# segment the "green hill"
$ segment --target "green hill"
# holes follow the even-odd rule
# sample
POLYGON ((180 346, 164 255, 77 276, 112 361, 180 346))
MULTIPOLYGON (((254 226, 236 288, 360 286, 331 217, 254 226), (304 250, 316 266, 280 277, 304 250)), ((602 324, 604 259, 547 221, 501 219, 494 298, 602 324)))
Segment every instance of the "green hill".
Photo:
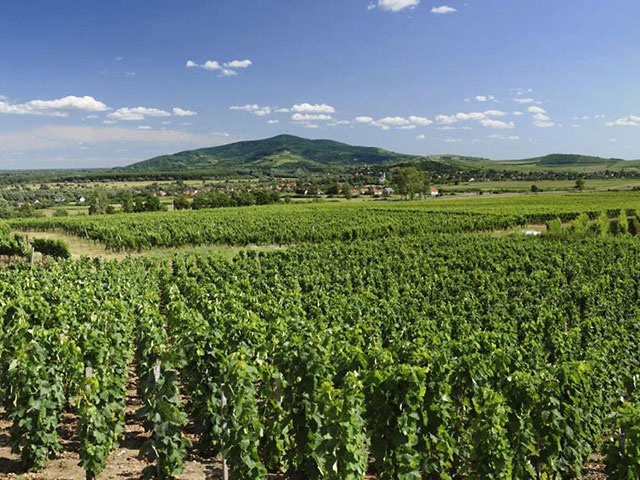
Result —
POLYGON ((354 146, 330 140, 311 140, 289 135, 280 135, 269 139, 241 142, 210 148, 205 148, 160 156, 125 167, 130 170, 160 170, 164 171, 175 170, 258 170, 281 169, 291 170, 300 169, 315 171, 353 167, 354 166, 384 164, 411 161, 420 157, 400 154, 377 148, 354 146))
POLYGON ((553 154, 528 159, 495 161, 486 158, 449 155, 416 156, 397 153, 374 147, 354 146, 330 140, 312 140, 290 135, 280 135, 268 139, 238 142, 222 146, 192 150, 152 158, 123 168, 128 172, 213 171, 231 173, 263 172, 289 173, 339 171, 366 165, 379 165, 400 166, 412 164, 423 170, 434 172, 462 170, 483 170, 554 171, 590 171, 640 169, 640 162, 573 154, 553 154))

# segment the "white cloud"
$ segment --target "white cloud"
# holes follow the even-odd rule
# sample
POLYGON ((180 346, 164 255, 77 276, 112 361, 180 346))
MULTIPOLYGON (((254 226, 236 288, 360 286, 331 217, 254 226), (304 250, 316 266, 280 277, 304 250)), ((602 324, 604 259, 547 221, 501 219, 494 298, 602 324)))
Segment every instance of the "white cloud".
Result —
POLYGON ((272 119, 267 121, 268 124, 279 124, 280 121, 277 119, 272 119))
POLYGON ((415 139, 419 140, 423 140, 427 137, 423 134, 421 134, 415 137, 417 138, 415 139))
POLYGON ((550 128, 555 126, 555 123, 551 121, 538 121, 534 122, 534 125, 539 128, 550 128))
POLYGON ((486 127, 488 127, 496 129, 511 129, 515 127, 514 123, 512 122, 506 122, 498 120, 490 119, 486 118, 488 119, 485 119, 481 120, 481 124, 486 127))
POLYGON ((280 113, 288 113, 291 111, 287 108, 277 108, 275 111, 275 112, 280 113))
POLYGON ((533 119, 538 122, 546 122, 551 120, 551 118, 545 114, 541 114, 539 113, 534 115, 533 114, 533 119))
POLYGON ((145 125, 140 125, 142 126, 138 126, 138 129, 143 130, 151 130, 152 128, 151 126, 145 125))
POLYGON ((314 124, 309 124, 305 125, 305 128, 310 129, 314 129, 319 128, 319 126, 314 124))
POLYGON ((448 138, 443 140, 447 143, 455 143, 463 141, 461 139, 453 138, 448 138))
POLYGON ((183 116, 181 117, 190 116, 197 116, 198 114, 197 112, 183 109, 179 107, 174 107, 172 111, 175 116, 183 116))
POLYGON ((297 122, 314 121, 325 121, 332 120, 332 117, 330 115, 322 114, 308 114, 296 113, 292 115, 292 120, 297 122))
POLYGON ((414 8, 418 6, 421 0, 378 0, 378 7, 384 10, 396 12, 408 8, 414 8))
POLYGON ((206 60, 203 64, 199 64, 192 60, 188 60, 186 63, 186 68, 200 68, 206 70, 219 72, 218 77, 230 77, 238 75, 237 69, 245 69, 249 67, 253 64, 251 60, 247 59, 245 60, 233 60, 222 64, 215 60, 206 60))
POLYGON ((352 123, 348 120, 336 120, 332 122, 331 125, 349 125, 352 123))
POLYGON ((268 115, 272 113, 271 107, 266 106, 262 107, 256 104, 248 104, 241 106, 230 106, 229 109, 239 111, 246 111, 258 116, 264 116, 268 115))
POLYGON ((255 104, 246 104, 248 105, 238 106, 230 106, 229 108, 230 110, 247 111, 249 112, 260 109, 259 105, 255 104))
POLYGON ((444 6, 435 7, 431 9, 431 12, 435 14, 448 14, 457 12, 457 9, 454 8, 446 5, 442 5, 444 6))
POLYGON ((242 69, 247 68, 253 64, 251 60, 247 59, 245 60, 234 60, 230 62, 225 63, 224 66, 228 68, 237 69, 242 69))
POLYGON ((228 69, 224 68, 226 69, 222 69, 219 75, 219 77, 230 77, 238 75, 238 73, 234 70, 228 69))
POLYGON ((333 106, 326 104, 317 104, 304 103, 300 104, 297 104, 292 107, 290 111, 301 113, 326 113, 328 114, 335 113, 335 109, 333 106))
POLYGON ((80 97, 71 95, 59 99, 49 100, 33 100, 20 104, 14 104, 4 101, 0 101, 0 113, 22 115, 38 115, 62 117, 67 117, 70 112, 103 112, 111 109, 107 105, 91 96, 86 96, 80 97))
POLYGON ((386 117, 381 119, 376 122, 383 125, 397 126, 400 126, 409 124, 409 121, 402 117, 396 116, 394 117, 386 117))
POLYGON ((513 114, 515 116, 523 116, 524 114, 523 112, 519 111, 514 111, 513 114))
POLYGON ((425 117, 415 116, 409 116, 409 121, 413 124, 421 126, 428 126, 434 123, 433 122, 433 121, 425 117))
POLYGON ((640 126, 640 117, 638 116, 630 115, 630 116, 618 119, 617 120, 605 123, 605 125, 611 127, 615 126, 630 127, 640 126))
POLYGON ((405 125, 403 126, 397 127, 398 129, 409 130, 413 130, 417 128, 416 125, 405 125))
POLYGON ((528 108, 528 112, 535 114, 545 114, 547 113, 546 110, 540 107, 536 106, 532 106, 528 108))
POLYGON ((515 98, 514 101, 520 104, 528 104, 533 103, 536 101, 532 98, 515 98))
POLYGON ((474 97, 476 101, 481 102, 494 101, 495 99, 496 98, 492 95, 478 95, 474 97))
POLYGON ((497 134, 491 134, 493 135, 489 135, 485 138, 491 139, 508 140, 514 141, 517 140, 521 140, 519 136, 511 135, 513 136, 508 136, 497 134))
MULTIPOLYGON (((491 119, 489 117, 506 116, 504 112, 497 110, 489 110, 483 113, 481 112, 471 112, 467 113, 463 112, 456 113, 455 115, 440 115, 436 116, 437 122, 441 125, 449 125, 465 121, 475 121, 484 122, 491 119)), ((491 122, 487 123, 491 125, 491 122)))
POLYGON ((370 124, 374 122, 374 120, 372 117, 368 116, 359 116, 355 118, 355 121, 358 123, 370 124))
POLYGON ((168 112, 160 109, 143 107, 132 107, 134 108, 125 107, 117 110, 107 115, 109 118, 117 120, 134 121, 144 120, 147 117, 164 117, 172 115, 168 112))

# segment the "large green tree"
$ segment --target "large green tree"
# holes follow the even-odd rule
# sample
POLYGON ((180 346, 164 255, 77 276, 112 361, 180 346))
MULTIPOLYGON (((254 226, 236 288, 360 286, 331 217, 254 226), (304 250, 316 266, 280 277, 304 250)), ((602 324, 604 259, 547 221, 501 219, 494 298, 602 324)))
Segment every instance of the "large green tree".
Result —
POLYGON ((426 186, 426 179, 424 173, 413 167, 407 167, 400 170, 394 177, 396 186, 400 194, 408 198, 413 198, 415 195, 424 193, 426 186))

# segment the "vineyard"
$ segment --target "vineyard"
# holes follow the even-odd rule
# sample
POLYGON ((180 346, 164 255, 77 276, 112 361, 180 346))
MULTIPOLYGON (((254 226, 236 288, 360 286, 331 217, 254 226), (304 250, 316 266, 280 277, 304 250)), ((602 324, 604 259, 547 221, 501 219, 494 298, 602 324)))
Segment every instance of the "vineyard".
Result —
POLYGON ((583 478, 585 465, 596 453, 609 479, 640 479, 640 243, 632 235, 550 235, 538 238, 492 235, 492 231, 560 217, 578 224, 601 216, 634 214, 640 195, 630 193, 531 197, 527 205, 487 199, 474 204, 464 200, 363 205, 276 205, 247 209, 27 220, 13 222, 10 227, 37 230, 59 229, 101 242, 113 250, 204 244, 283 244, 290 248, 265 252, 242 252, 231 261, 211 256, 181 255, 168 262, 139 259, 116 262, 55 260, 42 265, 17 262, 0 269, 0 414, 12 423, 9 439, 25 470, 40 471, 61 452, 61 419, 74 419, 80 465, 88 478, 100 478, 123 436, 127 384, 134 380, 141 405, 136 415, 149 435, 140 450, 150 478, 179 478, 189 451, 217 459, 233 479, 532 479, 583 478))

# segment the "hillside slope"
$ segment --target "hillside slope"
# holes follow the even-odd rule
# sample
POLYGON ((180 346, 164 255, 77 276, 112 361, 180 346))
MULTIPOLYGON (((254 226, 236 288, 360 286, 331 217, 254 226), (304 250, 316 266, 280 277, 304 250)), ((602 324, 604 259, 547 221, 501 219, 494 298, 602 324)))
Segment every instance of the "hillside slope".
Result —
POLYGON ((185 151, 153 158, 124 167, 125 171, 136 172, 184 171, 194 170, 238 173, 255 172, 269 172, 286 173, 339 171, 366 165, 379 165, 398 166, 412 164, 425 171, 438 172, 461 170, 477 170, 566 171, 589 172, 608 170, 640 169, 640 162, 573 154, 553 154, 528 159, 495 161, 486 158, 451 155, 437 155, 421 156, 402 154, 374 147, 355 146, 331 140, 312 140, 290 135, 281 135, 267 139, 240 142, 214 147, 185 151))
POLYGON ((186 170, 193 169, 236 170, 281 168, 292 169, 301 168, 311 170, 318 170, 409 161, 418 157, 396 153, 377 148, 354 146, 330 140, 311 140, 289 135, 281 135, 267 139, 252 141, 245 141, 217 147, 205 148, 156 157, 125 167, 131 170, 186 170))

